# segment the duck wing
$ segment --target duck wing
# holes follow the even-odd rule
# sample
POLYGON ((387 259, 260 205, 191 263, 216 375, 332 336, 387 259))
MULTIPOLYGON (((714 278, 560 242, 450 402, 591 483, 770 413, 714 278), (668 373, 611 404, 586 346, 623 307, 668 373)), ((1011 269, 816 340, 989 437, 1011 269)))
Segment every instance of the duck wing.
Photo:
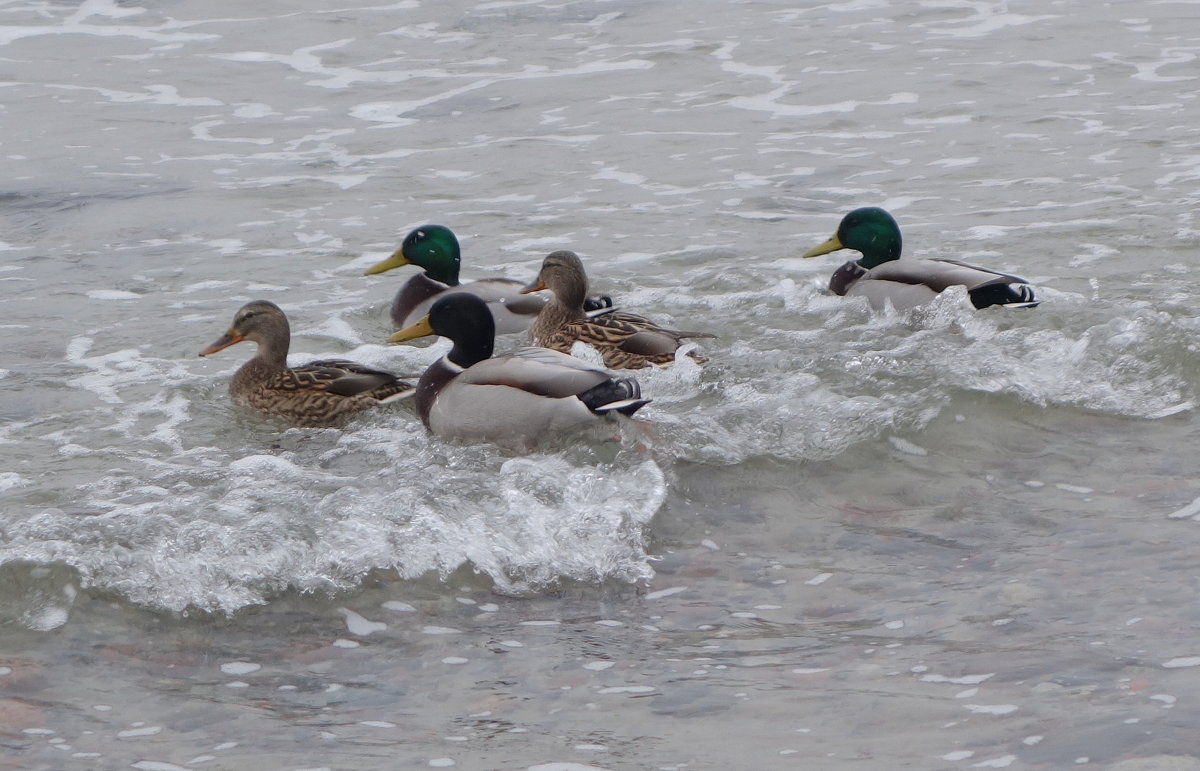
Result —
POLYGON ((1009 274, 951 259, 909 260, 902 259, 886 262, 868 271, 865 278, 911 284, 924 284, 936 292, 940 292, 951 286, 962 285, 969 290, 990 284, 1005 283, 1028 283, 1025 279, 1009 274))
POLYGON ((614 312, 570 322, 560 330, 558 348, 567 347, 577 341, 595 347, 602 355, 607 366, 618 368, 633 368, 657 364, 667 364, 673 362, 675 352, 686 338, 714 336, 708 333, 676 330, 662 327, 639 315, 620 311, 614 312))
POLYGON ((541 396, 552 398, 564 398, 577 395, 613 377, 611 372, 591 366, 582 360, 557 351, 536 347, 520 348, 511 355, 483 360, 464 371, 457 380, 464 384, 508 386, 541 396))
POLYGON ((1032 290, 1024 278, 956 260, 939 258, 928 260, 897 260, 886 262, 867 271, 862 277, 850 284, 846 292, 847 296, 866 296, 874 308, 882 308, 888 301, 898 310, 903 310, 930 302, 936 295, 952 286, 965 286, 974 305, 979 309, 994 304, 1008 304, 1030 307, 1037 304, 1032 290))
POLYGON ((528 438, 593 422, 607 413, 615 412, 630 415, 650 401, 642 398, 637 381, 631 378, 621 378, 568 355, 542 348, 523 348, 508 356, 478 362, 446 382, 432 397, 424 414, 426 425, 436 434, 461 438, 500 441, 528 438))
POLYGON ((286 390, 305 390, 322 391, 329 394, 347 397, 366 395, 380 400, 402 398, 412 395, 415 389, 413 385, 402 380, 394 373, 366 366, 349 360, 331 359, 315 361, 289 371, 291 387, 286 390))

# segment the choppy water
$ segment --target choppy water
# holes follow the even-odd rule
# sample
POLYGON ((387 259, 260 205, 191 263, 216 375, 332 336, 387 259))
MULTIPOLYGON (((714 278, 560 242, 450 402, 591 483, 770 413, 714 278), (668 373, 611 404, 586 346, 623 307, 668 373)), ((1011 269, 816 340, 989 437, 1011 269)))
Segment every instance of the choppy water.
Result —
POLYGON ((1196 2, 666 2, 626 1, 250 5, 186 0, 159 6, 87 2, 0 4, 0 218, 0 346, 0 768, 624 768, 1200 768, 1193 736, 1200 702, 1195 590, 1197 391, 1200 8, 1196 2), (702 347, 713 362, 642 374, 652 427, 600 441, 550 443, 529 454, 430 440, 404 406, 355 419, 345 430, 287 430, 231 409, 226 379, 250 353, 239 346, 208 360, 195 357, 249 298, 276 300, 292 317, 295 361, 331 354, 418 373, 442 347, 384 346, 389 298, 409 272, 362 277, 410 228, 428 221, 450 225, 464 242, 464 275, 531 278, 547 251, 569 247, 584 256, 596 290, 676 325, 718 333, 702 347), (856 205, 885 205, 899 218, 909 256, 954 256, 1027 276, 1045 300, 1035 312, 974 311, 957 292, 910 314, 879 314, 822 288, 841 258, 799 260, 856 205))

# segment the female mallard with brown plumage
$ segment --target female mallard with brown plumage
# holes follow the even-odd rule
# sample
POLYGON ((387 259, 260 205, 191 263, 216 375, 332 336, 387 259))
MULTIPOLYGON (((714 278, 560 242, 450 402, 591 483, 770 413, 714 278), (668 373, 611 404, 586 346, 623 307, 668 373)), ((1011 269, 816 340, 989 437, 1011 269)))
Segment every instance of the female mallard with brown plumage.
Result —
POLYGON ((257 353, 236 372, 231 381, 229 392, 234 401, 301 426, 326 426, 344 416, 411 396, 415 387, 403 381, 396 374, 340 359, 315 361, 296 368, 288 368, 286 361, 290 344, 290 328, 285 313, 271 301, 255 300, 237 310, 233 323, 223 336, 200 352, 200 356, 207 356, 246 340, 257 343, 257 353))
MULTIPOLYGON (((687 338, 715 337, 708 333, 679 331, 660 327, 641 315, 617 311, 588 316, 583 304, 588 290, 588 280, 581 261, 575 253, 563 250, 554 252, 547 256, 536 279, 524 288, 524 293, 548 289, 553 293, 553 299, 541 310, 531 329, 533 344, 568 353, 575 342, 586 343, 599 352, 606 367, 618 370, 674 363, 676 351, 687 338)), ((691 350, 688 355, 701 364, 708 360, 691 350)))

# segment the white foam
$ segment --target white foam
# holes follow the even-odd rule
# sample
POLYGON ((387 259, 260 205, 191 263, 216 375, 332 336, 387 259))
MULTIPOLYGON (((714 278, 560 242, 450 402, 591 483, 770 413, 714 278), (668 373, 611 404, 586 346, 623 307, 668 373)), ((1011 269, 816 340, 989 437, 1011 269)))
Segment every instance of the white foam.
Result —
POLYGON ((86 291, 86 296, 91 299, 104 300, 127 300, 140 299, 142 296, 136 293, 122 290, 95 289, 86 291))
POLYGON ((911 455, 920 457, 924 457, 928 455, 928 450, 900 437, 892 436, 888 438, 891 444, 899 451, 911 455))
POLYGON ((863 106, 879 106, 912 104, 917 102, 919 98, 917 94, 909 92, 897 92, 882 101, 868 102, 849 100, 819 105, 804 105, 780 104, 781 100, 794 90, 790 84, 784 84, 766 93, 749 97, 735 97, 729 100, 729 105, 736 108, 757 111, 771 112, 774 117, 785 118, 810 117, 827 114, 850 113, 863 106))
POLYGON ((654 686, 638 686, 616 686, 600 688, 595 691, 600 694, 641 694, 653 692, 657 690, 654 686))
POLYGON ((431 635, 448 635, 461 634, 461 630, 447 627, 430 625, 422 627, 421 632, 422 634, 431 635))
POLYGON ((964 39, 984 37, 1009 27, 1027 25, 1060 18, 1056 15, 1029 15, 1006 12, 1007 5, 976 3, 969 6, 974 12, 972 16, 936 23, 921 23, 913 26, 926 28, 931 34, 964 39))
POLYGON ((1188 668, 1200 666, 1200 656, 1195 656, 1191 657, 1181 657, 1175 658, 1163 663, 1163 668, 1188 668))
MULTIPOLYGON (((1196 518, 1200 515, 1200 496, 1189 504, 1175 511, 1168 515, 1169 519, 1196 518)), ((0 476, 0 490, 3 486, 3 480, 0 476)))
POLYGON ((968 704, 963 707, 974 714, 1003 715, 1009 714, 1020 708, 1016 705, 1006 704, 986 705, 972 704, 968 704))
POLYGON ((969 675, 952 677, 936 674, 929 674, 922 676, 921 680, 925 682, 950 683, 957 684, 979 684, 995 676, 995 673, 989 673, 978 675, 969 675))
POLYGON ((0 491, 29 485, 30 481, 19 474, 12 472, 0 472, 0 491))
POLYGON ((69 620, 69 608, 52 605, 47 605, 25 613, 22 618, 24 625, 31 630, 44 632, 59 628, 69 620))
POLYGON ((336 610, 345 618, 347 627, 351 634, 359 636, 367 636, 375 632, 387 629, 388 624, 380 622, 372 622, 361 615, 347 608, 341 607, 336 610))

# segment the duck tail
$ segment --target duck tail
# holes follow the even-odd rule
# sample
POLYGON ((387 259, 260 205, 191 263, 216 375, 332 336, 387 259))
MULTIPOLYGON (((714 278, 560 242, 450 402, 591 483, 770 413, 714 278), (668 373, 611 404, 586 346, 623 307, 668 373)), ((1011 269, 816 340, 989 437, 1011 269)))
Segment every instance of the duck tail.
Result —
POLYGON ((1001 305, 1013 308, 1025 308, 1034 307, 1039 304, 1033 287, 1026 284, 996 283, 978 287, 969 291, 969 295, 973 305, 979 310, 994 305, 1001 305))
POLYGON ((640 385, 635 378, 611 378, 578 395, 579 399, 594 413, 603 414, 614 411, 626 415, 631 415, 652 400, 641 397, 640 385))
POLYGON ((614 310, 614 303, 611 296, 603 295, 585 298, 583 305, 583 309, 587 315, 591 316, 595 312, 605 313, 614 310))
MULTIPOLYGON (((386 389, 386 395, 378 397, 379 404, 386 404, 406 399, 412 397, 416 391, 416 387, 408 383, 402 381, 398 381, 386 389)), ((380 389, 380 391, 384 391, 385 389, 380 389)))

